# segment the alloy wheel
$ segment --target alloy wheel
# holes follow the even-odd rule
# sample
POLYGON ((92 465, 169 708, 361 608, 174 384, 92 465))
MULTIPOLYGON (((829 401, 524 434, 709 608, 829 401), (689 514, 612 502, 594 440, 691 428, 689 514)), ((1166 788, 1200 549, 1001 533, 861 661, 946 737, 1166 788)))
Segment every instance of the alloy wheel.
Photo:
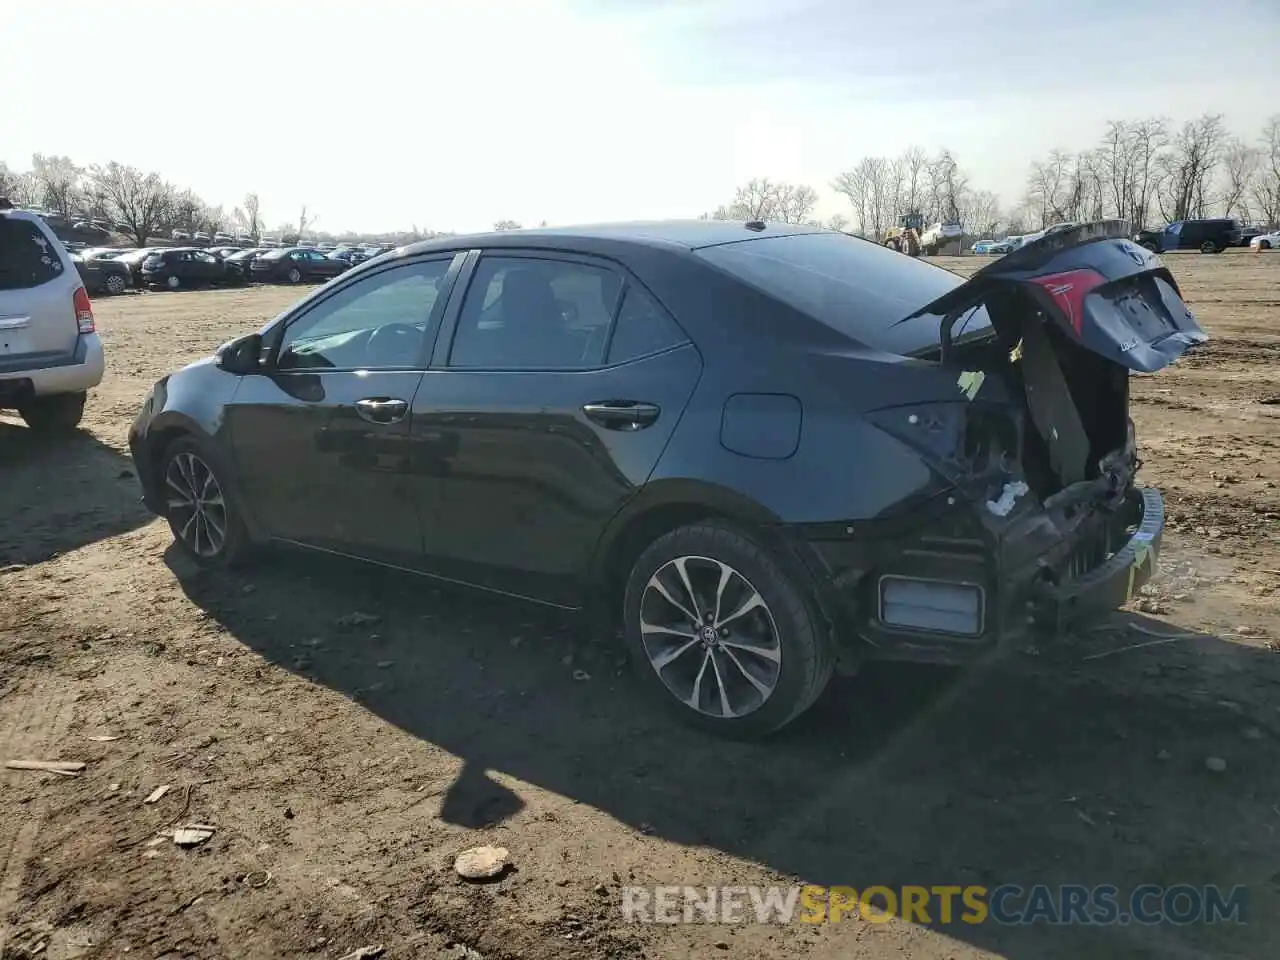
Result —
POLYGON ((718 719, 740 718, 758 710, 776 690, 781 672, 782 649, 775 620, 761 594, 743 574, 720 560, 697 556, 681 556, 664 563, 647 581, 640 603, 640 632, 647 660, 672 695, 696 712, 718 719))
POLYGON ((113 295, 118 295, 123 293, 127 287, 126 282, 123 276, 117 274, 109 276, 106 280, 105 285, 108 292, 113 295))
POLYGON ((188 548, 199 557, 209 558, 217 556, 225 547, 228 523, 227 509, 222 490, 212 469, 195 453, 185 451, 179 453, 170 460, 166 471, 165 480, 169 517, 176 533, 188 548))

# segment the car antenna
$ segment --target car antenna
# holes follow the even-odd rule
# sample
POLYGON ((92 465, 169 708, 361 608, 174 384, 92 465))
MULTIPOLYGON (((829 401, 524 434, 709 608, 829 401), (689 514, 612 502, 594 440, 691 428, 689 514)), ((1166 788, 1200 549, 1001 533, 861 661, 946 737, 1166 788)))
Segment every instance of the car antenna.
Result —
POLYGON ((753 220, 745 222, 745 228, 755 232, 760 232, 766 229, 766 223, 762 220, 753 220))

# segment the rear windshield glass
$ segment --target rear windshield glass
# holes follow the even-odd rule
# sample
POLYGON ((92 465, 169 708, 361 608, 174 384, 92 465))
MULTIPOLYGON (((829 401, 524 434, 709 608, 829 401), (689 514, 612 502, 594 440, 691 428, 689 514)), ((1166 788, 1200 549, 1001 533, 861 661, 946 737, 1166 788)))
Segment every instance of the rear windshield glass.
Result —
MULTIPOLYGON (((925 316, 903 323, 901 319, 964 282, 958 275, 880 245, 839 233, 823 233, 760 238, 702 248, 695 252, 708 261, 851 338, 874 349, 905 355, 927 351, 939 345, 939 317, 925 316)), ((968 338, 991 327, 985 310, 979 310, 957 323, 953 336, 968 338)))
POLYGON ((17 290, 37 287, 61 275, 64 267, 54 243, 37 226, 29 221, 0 216, 0 290, 17 290))

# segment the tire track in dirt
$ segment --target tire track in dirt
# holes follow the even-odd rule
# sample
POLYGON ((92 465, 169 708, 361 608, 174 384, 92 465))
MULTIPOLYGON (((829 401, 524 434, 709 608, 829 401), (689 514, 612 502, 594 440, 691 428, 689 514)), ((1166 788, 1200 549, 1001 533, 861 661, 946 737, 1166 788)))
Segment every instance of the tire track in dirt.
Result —
MULTIPOLYGON (((6 698, 5 720, 0 728, 0 755, 5 759, 48 759, 42 754, 46 748, 61 741, 69 725, 72 701, 64 686, 55 678, 47 678, 27 685, 6 698)), ((17 904, 28 862, 48 808, 48 797, 42 794, 27 807, 29 816, 7 819, 0 824, 0 957, 4 956, 14 924, 11 914, 17 904)), ((28 772, 6 771, 9 789, 21 777, 34 776, 28 772)))

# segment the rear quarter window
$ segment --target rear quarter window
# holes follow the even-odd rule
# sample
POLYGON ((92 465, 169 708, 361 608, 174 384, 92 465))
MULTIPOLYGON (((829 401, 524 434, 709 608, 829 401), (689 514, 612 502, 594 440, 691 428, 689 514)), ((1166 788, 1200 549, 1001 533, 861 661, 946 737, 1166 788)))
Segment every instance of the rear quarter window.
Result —
MULTIPOLYGON (((759 238, 697 249, 697 255, 758 289, 860 343, 875 349, 907 356, 939 346, 939 317, 924 316, 902 323, 903 318, 963 283, 959 275, 871 242, 838 233, 818 233, 759 238)), ((972 337, 991 325, 984 309, 962 320, 955 336, 972 337)))
POLYGON ((35 224, 26 220, 0 216, 0 290, 14 290, 35 288, 53 280, 63 274, 64 266, 55 241, 46 236, 35 224))

